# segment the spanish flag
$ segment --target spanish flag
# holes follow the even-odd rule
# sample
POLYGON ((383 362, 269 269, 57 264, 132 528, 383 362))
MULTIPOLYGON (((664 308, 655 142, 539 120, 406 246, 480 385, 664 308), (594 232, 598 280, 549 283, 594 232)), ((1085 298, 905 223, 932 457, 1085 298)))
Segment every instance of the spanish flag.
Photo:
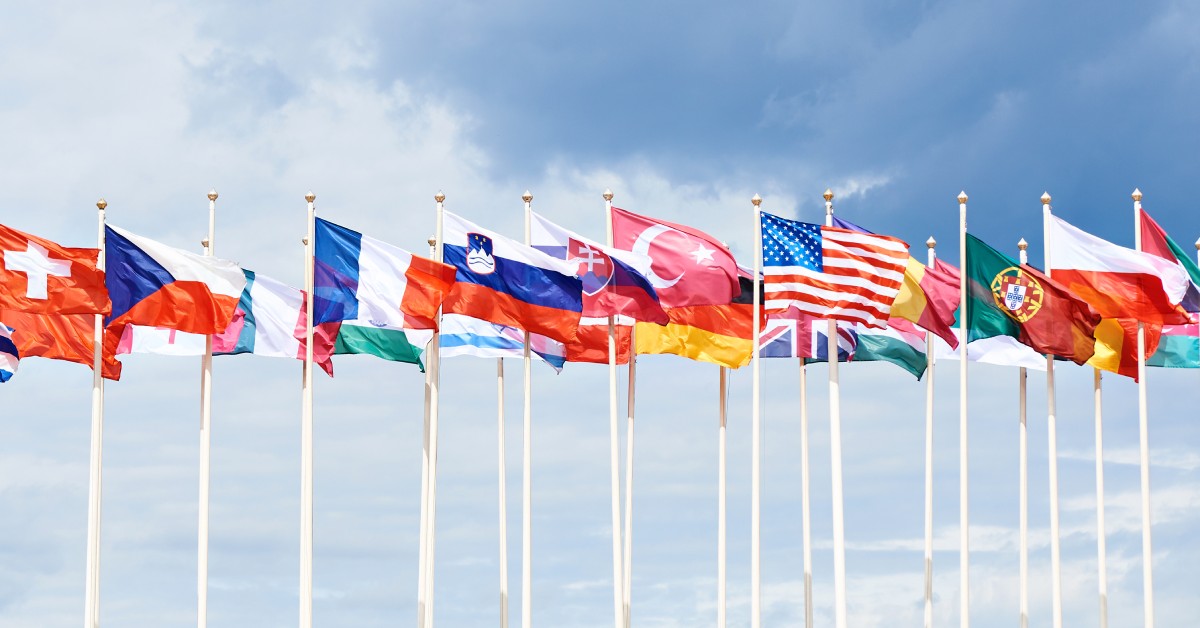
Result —
MULTIPOLYGON (((1112 372, 1138 380, 1137 330, 1139 322, 1135 319, 1104 318, 1095 329, 1095 353, 1086 363, 1098 369, 1112 372)), ((1157 350, 1161 337, 1162 326, 1145 323, 1145 357, 1149 357, 1157 350)))

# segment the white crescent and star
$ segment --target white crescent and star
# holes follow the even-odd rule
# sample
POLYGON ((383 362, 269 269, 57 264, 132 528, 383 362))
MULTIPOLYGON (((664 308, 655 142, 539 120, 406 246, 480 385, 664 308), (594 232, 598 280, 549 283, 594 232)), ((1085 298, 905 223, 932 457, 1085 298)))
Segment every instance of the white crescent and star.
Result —
MULTIPOLYGON (((652 225, 640 233, 632 247, 633 252, 650 257, 649 249, 654 240, 660 235, 666 232, 674 232, 677 231, 663 225, 652 225)), ((664 279, 651 270, 646 277, 655 289, 663 289, 672 287, 684 277, 686 271, 672 279, 664 279)), ((699 243, 696 250, 689 253, 695 260, 698 265, 704 262, 710 262, 714 261, 713 254, 717 251, 705 247, 703 243, 699 243)))

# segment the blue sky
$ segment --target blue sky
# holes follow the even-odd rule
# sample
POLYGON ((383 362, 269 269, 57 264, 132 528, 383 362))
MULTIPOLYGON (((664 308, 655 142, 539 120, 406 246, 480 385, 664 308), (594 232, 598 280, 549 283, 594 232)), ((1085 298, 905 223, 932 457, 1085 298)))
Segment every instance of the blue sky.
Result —
MULTIPOLYGON (((1131 191, 1140 186, 1148 212, 1187 249, 1200 233, 1192 191, 1200 84, 1200 9, 1190 3, 753 2, 719 8, 680 2, 587 4, 522 1, 354 4, 124 2, 102 7, 12 6, 0 28, 0 138, 0 223, 79 247, 94 241, 96 198, 107 197, 111 223, 181 248, 199 249, 209 187, 219 190, 217 254, 296 286, 302 281, 303 192, 313 189, 321 216, 418 252, 433 229, 433 193, 444 189, 450 210, 501 232, 519 235, 522 191, 532 190, 535 210, 585 235, 602 236, 604 188, 620 207, 704 228, 749 261, 753 193, 775 214, 816 222, 822 217, 822 190, 834 189, 838 214, 875 231, 900 236, 917 247, 933 234, 942 256, 956 263, 957 193, 969 192, 971 231, 1003 251, 1026 237, 1033 263, 1041 262, 1040 194, 1050 191, 1057 214, 1086 230, 1129 247, 1133 242, 1131 191)), ((323 625, 392 626, 415 615, 421 378, 413 368, 348 357, 317 387, 316 618, 323 625)), ((107 395, 102 611, 105 624, 180 627, 194 623, 198 397, 196 360, 133 356, 107 395)), ((214 429, 210 626, 287 626, 296 623, 300 406, 296 364, 247 356, 217 360, 214 429)), ((83 607, 90 373, 79 366, 30 360, 3 390, 0 461, 0 625, 21 627, 76 626, 83 607)), ((667 628, 715 624, 716 368, 665 357, 639 361, 634 608, 636 624, 667 628)), ((924 386, 889 364, 857 364, 842 369, 850 621, 855 626, 911 625, 920 622, 924 386)), ((558 374, 534 369, 534 620, 541 626, 602 626, 611 623, 606 368, 576 365, 558 374)), ((498 620, 494 363, 460 358, 445 365, 437 589, 438 625, 479 627, 498 620)), ((1017 437, 1014 371, 981 365, 971 369, 972 621, 978 627, 1006 626, 1017 620, 1017 437)), ((1186 625, 1200 610, 1193 590, 1200 550, 1191 533, 1200 523, 1200 438, 1190 421, 1196 373, 1155 371, 1150 375, 1158 625, 1186 625)), ((764 619, 771 626, 801 621, 797 367, 790 362, 765 364, 764 619)), ((1058 374, 1066 624, 1097 622, 1091 372, 1067 366, 1058 374)), ((1134 626, 1142 615, 1135 386, 1111 375, 1104 380, 1110 623, 1134 626)), ((940 626, 958 622, 957 382, 952 367, 937 373, 935 611, 940 626)), ((749 371, 732 377, 730 436, 730 626, 749 623, 749 371)), ((817 622, 829 624, 832 608, 826 370, 809 369, 817 622)), ((1049 571, 1044 382, 1030 375, 1032 625, 1049 625, 1049 571)), ((519 600, 520 366, 508 364, 509 586, 519 600)))

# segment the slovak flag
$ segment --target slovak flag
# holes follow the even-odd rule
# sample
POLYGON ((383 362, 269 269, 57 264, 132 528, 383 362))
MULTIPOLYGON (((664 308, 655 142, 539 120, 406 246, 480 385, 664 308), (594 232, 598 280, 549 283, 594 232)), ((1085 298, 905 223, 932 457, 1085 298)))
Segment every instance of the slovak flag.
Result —
POLYGON ((0 308, 42 314, 107 314, 111 307, 105 285, 105 272, 98 269, 99 249, 63 247, 53 242, 0 225, 0 308))
POLYGON ((536 213, 532 213, 531 228, 531 242, 533 247, 559 259, 563 259, 577 265, 576 275, 582 281, 584 317, 626 316, 635 320, 665 325, 670 319, 659 303, 656 292, 647 276, 652 274, 651 260, 648 256, 604 246, 563 228, 536 213))
POLYGON ((112 303, 112 311, 105 321, 112 343, 118 341, 126 323, 165 328, 200 334, 219 334, 226 329, 236 312, 239 300, 247 281, 242 269, 234 262, 183 251, 131 233, 113 226, 106 226, 106 283, 112 303))
POLYGON ((480 227, 450 212, 443 212, 443 260, 456 268, 455 282, 443 305, 443 312, 461 314, 539 334, 563 343, 575 343, 582 309, 582 281, 575 276, 578 264, 554 258, 540 251, 480 227))

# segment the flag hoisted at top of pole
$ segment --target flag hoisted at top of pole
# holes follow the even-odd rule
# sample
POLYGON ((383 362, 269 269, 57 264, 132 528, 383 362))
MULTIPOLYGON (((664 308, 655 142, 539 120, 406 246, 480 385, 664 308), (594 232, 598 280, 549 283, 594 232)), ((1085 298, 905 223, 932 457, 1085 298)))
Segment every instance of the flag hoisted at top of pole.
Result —
POLYGON ((100 250, 92 248, 68 248, 51 241, 0 225, 0 309, 45 314, 107 314, 112 308, 105 285, 105 275, 98 263, 100 250))

